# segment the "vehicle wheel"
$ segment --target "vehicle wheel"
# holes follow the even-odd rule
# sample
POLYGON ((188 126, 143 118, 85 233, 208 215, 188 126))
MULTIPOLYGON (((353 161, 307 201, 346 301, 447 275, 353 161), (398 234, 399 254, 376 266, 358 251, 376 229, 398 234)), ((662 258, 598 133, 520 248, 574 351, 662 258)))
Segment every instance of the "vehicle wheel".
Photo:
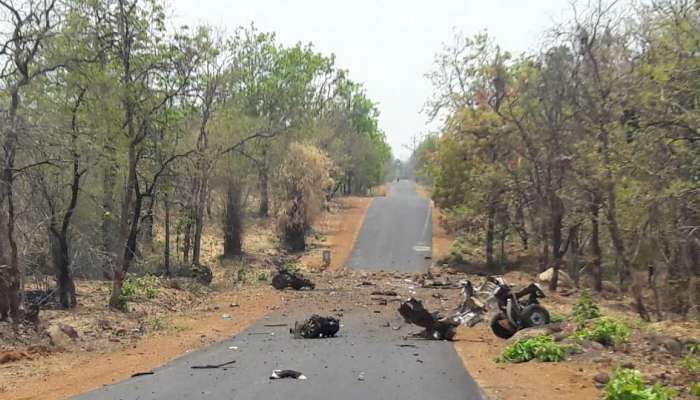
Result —
POLYGON ((538 304, 533 304, 526 307, 521 314, 521 318, 522 322, 525 327, 540 327, 550 323, 550 316, 548 312, 545 308, 538 304))
POLYGON ((507 339, 513 336, 517 330, 512 325, 502 313, 498 313, 500 314, 495 315, 491 320, 490 326, 493 332, 496 336, 500 338, 507 339))

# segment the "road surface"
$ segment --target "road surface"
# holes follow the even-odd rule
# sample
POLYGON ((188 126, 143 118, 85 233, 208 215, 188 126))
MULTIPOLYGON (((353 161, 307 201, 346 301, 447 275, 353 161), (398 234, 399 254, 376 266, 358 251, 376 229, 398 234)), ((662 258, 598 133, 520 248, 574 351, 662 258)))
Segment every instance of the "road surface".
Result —
POLYGON ((401 332, 382 327, 383 316, 359 311, 344 316, 341 321, 343 325, 339 338, 296 340, 288 332, 289 327, 266 327, 265 324, 286 323, 302 317, 273 314, 235 337, 173 361, 147 375, 130 379, 75 398, 82 400, 110 399, 141 400, 151 399, 166 400, 194 399, 237 400, 415 400, 435 399, 446 400, 476 400, 483 399, 478 387, 464 369, 451 342, 404 340, 400 337, 407 332, 405 326, 401 332), (303 381, 290 379, 270 380, 269 376, 274 369, 293 369, 304 373, 308 379, 303 381), (195 365, 219 364, 236 360, 229 369, 190 369, 195 365))
MULTIPOLYGON (((153 371, 152 375, 139 376, 78 396, 75 400, 176 400, 180 399, 245 400, 420 400, 429 399, 452 400, 478 400, 485 399, 478 386, 467 372, 450 342, 404 339, 413 328, 404 324, 396 310, 398 302, 380 306, 373 303, 369 287, 352 287, 338 290, 319 289, 308 294, 300 293, 280 310, 271 314, 237 336, 175 360, 153 371), (294 340, 288 331, 295 321, 304 319, 313 313, 341 315, 340 337, 325 339, 294 340), (303 372, 308 380, 269 380, 273 369, 291 369, 303 372), (226 369, 191 369, 194 365, 220 364, 232 360, 236 362, 226 369)), ((361 267, 409 272, 425 270, 429 265, 431 235, 429 203, 416 195, 414 183, 406 182, 391 185, 387 198, 375 199, 368 212, 350 264, 354 268, 361 267)))
POLYGON ((389 185, 387 196, 374 199, 369 208, 354 248, 345 266, 354 269, 378 271, 425 272, 431 264, 432 221, 430 202, 416 193, 415 184, 410 181, 403 180, 389 185))

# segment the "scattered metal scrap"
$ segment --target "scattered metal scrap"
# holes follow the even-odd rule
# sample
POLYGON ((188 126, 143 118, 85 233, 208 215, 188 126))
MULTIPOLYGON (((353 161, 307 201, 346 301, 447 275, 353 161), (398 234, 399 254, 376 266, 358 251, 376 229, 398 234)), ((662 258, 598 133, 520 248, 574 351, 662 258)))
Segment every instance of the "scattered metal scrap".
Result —
POLYGON ((277 272, 272 279, 272 286, 277 289, 280 290, 287 288, 291 288, 295 290, 300 290, 304 288, 315 289, 315 284, 310 280, 304 277, 301 273, 288 270, 284 268, 279 268, 277 272))
POLYGON ((290 333, 296 338, 323 338, 332 337, 336 335, 340 328, 340 322, 337 318, 331 317, 323 317, 315 314, 303 322, 295 322, 294 328, 290 328, 290 333))
POLYGON ((409 300, 402 303, 398 310, 406 322, 425 328, 424 330, 415 336, 437 340, 452 340, 456 334, 456 329, 460 323, 451 318, 442 317, 438 312, 432 313, 425 309, 421 301, 411 297, 409 300))

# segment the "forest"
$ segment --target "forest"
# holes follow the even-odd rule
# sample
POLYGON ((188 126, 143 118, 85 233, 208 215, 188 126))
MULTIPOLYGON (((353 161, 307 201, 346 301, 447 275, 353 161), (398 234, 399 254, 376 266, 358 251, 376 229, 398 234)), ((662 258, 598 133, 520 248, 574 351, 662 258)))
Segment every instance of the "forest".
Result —
POLYGON ((220 226, 219 237, 224 244, 224 258, 241 255, 246 210, 253 210, 276 225, 281 242, 291 250, 304 250, 309 227, 328 199, 340 194, 362 194, 382 181, 393 157, 378 122, 378 109, 361 84, 350 79, 348 72, 336 64, 334 56, 317 52, 312 44, 283 45, 272 32, 263 32, 251 24, 226 33, 212 26, 174 26, 165 3, 157 0, 0 0, 0 106, 2 110, 0 200, 0 309, 3 318, 23 319, 22 292, 32 277, 52 276, 61 305, 67 309, 76 306, 76 277, 111 280, 110 307, 125 310, 121 294, 124 280, 136 268, 167 276, 184 268, 211 274, 202 261, 202 232, 207 225, 220 226))
POLYGON ((572 3, 570 20, 552 26, 543 35, 540 49, 515 56, 500 46, 487 32, 471 36, 459 34, 436 55, 433 70, 427 75, 434 91, 424 110, 441 127, 437 133, 426 136, 411 158, 420 179, 434 185, 433 200, 445 213, 445 224, 459 236, 450 256, 456 263, 477 261, 491 273, 502 272, 524 260, 531 260, 542 271, 553 268, 550 290, 556 290, 560 273, 566 273, 577 283, 601 292, 607 284, 627 292, 635 298, 637 311, 643 319, 700 315, 700 56, 700 4, 694 0, 655 0, 638 3, 597 1, 572 3), (645 304, 643 292, 653 299, 645 304))

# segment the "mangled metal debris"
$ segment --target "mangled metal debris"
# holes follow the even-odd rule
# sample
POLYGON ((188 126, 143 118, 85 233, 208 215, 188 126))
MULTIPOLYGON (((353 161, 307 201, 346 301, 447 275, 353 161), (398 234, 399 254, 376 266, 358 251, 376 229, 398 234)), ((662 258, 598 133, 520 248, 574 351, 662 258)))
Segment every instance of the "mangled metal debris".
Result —
POLYGON ((340 328, 340 322, 337 318, 331 317, 323 317, 315 314, 306 320, 301 322, 295 322, 294 328, 290 328, 290 333, 296 338, 323 338, 332 337, 336 335, 340 328))
POLYGON ((456 329, 460 324, 453 319, 441 316, 438 312, 430 313, 423 305, 421 301, 411 297, 409 300, 402 303, 398 310, 406 322, 419 326, 425 329, 416 336, 437 340, 452 340, 456 334, 456 329))
POLYGON ((538 284, 533 283, 516 292, 501 276, 489 276, 478 289, 474 288, 471 282, 467 281, 463 286, 462 291, 463 300, 458 309, 458 314, 455 319, 461 323, 471 327, 482 320, 488 309, 493 309, 496 313, 491 321, 491 328, 495 335, 502 338, 510 338, 520 329, 543 326, 550 322, 549 314, 547 310, 539 304, 539 299, 545 297, 544 291, 538 284), (481 296, 484 300, 476 299, 481 296))
POLYGON ((273 371, 269 379, 281 379, 288 378, 300 380, 305 380, 308 378, 304 374, 298 371, 290 370, 273 370, 273 371))
POLYGON ((315 284, 310 280, 304 277, 301 273, 288 270, 284 268, 280 268, 272 279, 272 286, 276 289, 281 290, 287 288, 291 288, 295 290, 300 290, 304 288, 315 289, 315 284))

